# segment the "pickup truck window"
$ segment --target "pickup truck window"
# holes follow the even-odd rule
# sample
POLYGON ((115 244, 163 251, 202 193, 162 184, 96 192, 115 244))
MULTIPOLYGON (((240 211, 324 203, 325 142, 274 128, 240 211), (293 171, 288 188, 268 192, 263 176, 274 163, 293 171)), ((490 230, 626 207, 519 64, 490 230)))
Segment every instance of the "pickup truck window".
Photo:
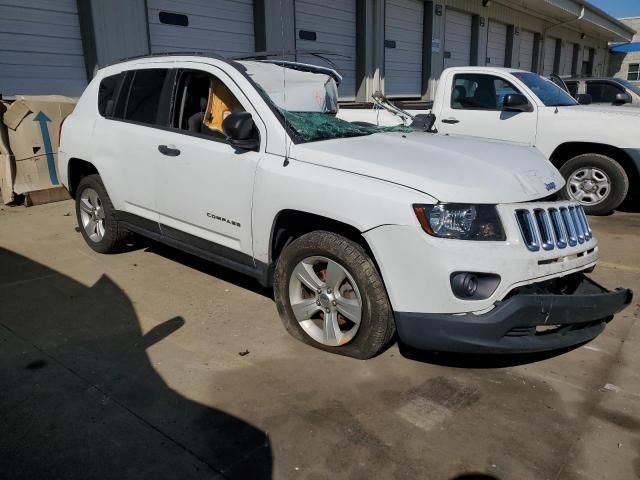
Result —
POLYGON ((616 94, 624 92, 624 89, 610 82, 594 81, 587 81, 586 93, 592 96, 592 103, 611 103, 615 102, 616 94))
POLYGON ((511 74, 526 85, 540 100, 546 107, 569 106, 578 105, 577 101, 566 92, 551 81, 544 78, 534 73, 528 72, 512 72, 511 74))
POLYGON ((507 94, 520 93, 514 86, 502 78, 491 75, 479 74, 457 74, 454 78, 451 100, 451 109, 485 110, 498 111, 502 109, 502 101, 507 94))

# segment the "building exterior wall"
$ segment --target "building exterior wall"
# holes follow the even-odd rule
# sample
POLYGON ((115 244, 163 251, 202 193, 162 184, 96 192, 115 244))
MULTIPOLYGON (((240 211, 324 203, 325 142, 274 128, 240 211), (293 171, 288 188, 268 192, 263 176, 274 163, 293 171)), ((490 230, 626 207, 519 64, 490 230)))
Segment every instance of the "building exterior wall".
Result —
MULTIPOLYGON (((488 29, 491 21, 507 26, 507 41, 504 65, 516 68, 523 62, 522 68, 542 72, 546 52, 549 69, 549 49, 560 53, 560 58, 554 58, 553 69, 566 75, 570 67, 571 73, 581 74, 584 55, 593 53, 593 65, 589 64, 592 75, 605 75, 608 70, 607 40, 620 39, 620 32, 626 28, 592 7, 587 11, 593 34, 583 32, 573 23, 579 19, 581 3, 576 0, 547 0, 539 3, 532 0, 493 0, 484 8, 482 0, 424 0, 423 60, 421 86, 421 99, 432 99, 445 63, 445 21, 447 8, 472 15, 470 64, 482 65, 487 63, 488 29), (521 31, 535 35, 532 66, 520 55, 521 31)), ((77 5, 87 80, 92 77, 96 69, 125 58, 151 53, 147 0, 64 0, 77 5)), ((367 102, 375 91, 384 91, 385 37, 385 0, 355 0, 357 4, 356 41, 356 101, 367 102)), ((253 0, 255 51, 292 51, 296 49, 295 5, 297 0, 253 0)), ((162 0, 162 6, 171 12, 180 12, 180 1, 162 0)), ((618 62, 621 69, 640 55, 618 62)), ((629 19, 633 28, 640 29, 640 19, 629 19)), ((25 0, 13 0, 17 6, 25 0)), ((37 91, 23 93, 58 93, 37 91)), ((208 50, 207 45, 202 45, 202 51, 208 50)), ((626 70, 619 70, 625 78, 626 70)))
MULTIPOLYGON (((611 76, 625 79, 629 79, 629 66, 632 64, 640 64, 640 52, 632 52, 634 53, 620 54, 611 54, 609 59, 610 63, 609 74, 611 76)), ((633 38, 632 42, 640 42, 640 17, 621 19, 621 21, 637 31, 638 32, 633 38)), ((633 80, 640 85, 640 80, 633 80)))

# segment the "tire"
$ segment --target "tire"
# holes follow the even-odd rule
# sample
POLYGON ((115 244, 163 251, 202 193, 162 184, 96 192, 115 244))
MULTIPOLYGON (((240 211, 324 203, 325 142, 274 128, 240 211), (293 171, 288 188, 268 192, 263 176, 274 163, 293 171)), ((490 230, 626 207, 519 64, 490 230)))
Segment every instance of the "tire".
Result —
POLYGON ((95 174, 83 177, 76 190, 75 198, 76 208, 76 215, 80 231, 87 244, 96 252, 107 254, 120 252, 125 246, 130 236, 129 232, 116 220, 114 208, 99 175, 95 174))
POLYGON ((606 215, 615 209, 624 201, 629 189, 629 179, 623 167, 612 158, 599 154, 582 154, 571 159, 559 168, 567 183, 561 193, 563 198, 580 202, 587 213, 591 215, 606 215), (604 187, 598 192, 598 186, 607 183, 608 189, 604 195, 604 187), (586 192, 578 184, 584 185, 590 190, 586 192))
POLYGON ((294 337, 305 343, 325 351, 360 359, 368 359, 378 354, 390 343, 395 333, 395 325, 392 311, 383 282, 372 260, 360 245, 340 235, 325 231, 317 231, 303 235, 286 247, 278 259, 274 276, 274 291, 277 308, 285 329, 294 337), (315 273, 315 285, 322 287, 312 289, 300 277, 301 271, 307 282, 313 276, 305 273, 315 273), (307 320, 299 321, 294 312, 294 306, 301 318, 307 316, 306 312, 313 312, 307 320), (326 326, 333 325, 333 331, 326 326), (359 305, 359 317, 356 313, 359 305), (359 318, 359 323, 352 321, 359 318))

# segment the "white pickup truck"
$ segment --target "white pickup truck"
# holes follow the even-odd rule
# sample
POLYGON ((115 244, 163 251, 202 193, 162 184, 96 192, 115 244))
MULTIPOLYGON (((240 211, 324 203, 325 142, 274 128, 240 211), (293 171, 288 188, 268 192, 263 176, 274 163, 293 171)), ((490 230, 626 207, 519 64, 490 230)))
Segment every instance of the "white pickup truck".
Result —
POLYGON ((75 200, 79 229, 88 245, 97 252, 112 253, 121 248, 132 231, 257 278, 264 286, 273 286, 276 306, 286 329, 298 339, 326 351, 367 359, 382 350, 396 335, 410 346, 427 349, 474 352, 521 352, 554 349, 586 342, 601 333, 614 314, 632 302, 630 290, 607 291, 584 276, 597 264, 598 246, 582 208, 574 202, 548 200, 562 185, 562 176, 536 149, 502 143, 431 135, 405 127, 387 129, 358 126, 337 118, 337 73, 304 64, 255 61, 232 61, 215 56, 165 55, 117 63, 98 72, 63 125, 58 161, 58 175, 75 200))
MULTIPOLYGON (((640 191, 640 110, 611 107, 582 105, 551 81, 534 73, 506 68, 482 67, 457 67, 444 70, 439 83, 431 112, 436 118, 434 127, 440 134, 461 135, 505 141, 537 147, 560 171, 566 180, 566 185, 562 192, 564 198, 576 200, 591 214, 606 214, 619 206, 630 191, 640 191)), ((339 114, 341 118, 351 121, 357 120, 389 125, 400 123, 402 118, 387 113, 343 109, 339 114)))

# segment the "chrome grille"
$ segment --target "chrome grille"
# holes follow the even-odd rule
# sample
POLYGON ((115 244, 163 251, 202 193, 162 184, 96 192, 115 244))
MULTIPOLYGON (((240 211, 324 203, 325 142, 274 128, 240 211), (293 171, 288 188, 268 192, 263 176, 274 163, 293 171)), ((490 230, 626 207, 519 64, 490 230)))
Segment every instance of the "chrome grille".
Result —
POLYGON ((516 220, 526 247, 531 251, 560 249, 571 247, 588 242, 592 237, 592 232, 585 213, 582 207, 578 205, 569 205, 557 207, 526 209, 516 209, 515 214, 516 220))

